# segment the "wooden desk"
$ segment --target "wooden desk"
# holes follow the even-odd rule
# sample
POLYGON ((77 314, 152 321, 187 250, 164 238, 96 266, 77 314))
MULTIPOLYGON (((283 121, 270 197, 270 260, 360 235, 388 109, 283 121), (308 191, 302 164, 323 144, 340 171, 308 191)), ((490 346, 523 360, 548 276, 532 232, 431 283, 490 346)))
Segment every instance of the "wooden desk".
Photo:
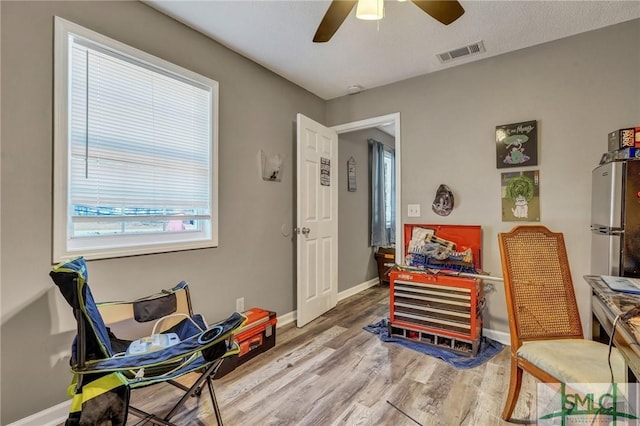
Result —
MULTIPOLYGON (((640 295, 617 292, 610 289, 599 276, 585 276, 584 278, 592 290, 592 312, 594 320, 592 330, 593 339, 608 344, 613 328, 613 323, 618 315, 627 311, 632 308, 640 305, 640 295)), ((630 371, 633 375, 629 375, 629 381, 636 381, 640 376, 640 318, 636 317, 628 321, 618 321, 614 338, 614 344, 620 351, 625 360, 630 371)))

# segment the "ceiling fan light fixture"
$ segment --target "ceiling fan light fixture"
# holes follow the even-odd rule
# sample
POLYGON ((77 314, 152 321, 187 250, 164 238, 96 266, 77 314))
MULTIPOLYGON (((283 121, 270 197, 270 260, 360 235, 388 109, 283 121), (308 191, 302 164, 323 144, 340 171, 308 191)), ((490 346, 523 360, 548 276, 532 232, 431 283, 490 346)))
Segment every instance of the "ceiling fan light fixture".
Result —
MULTIPOLYGON (((332 0, 321 22, 317 29, 313 39, 313 43, 323 43, 329 41, 352 11, 354 7, 357 3, 356 17, 360 19, 371 20, 381 20, 384 16, 384 0, 332 0)), ((444 25, 448 25, 455 21, 464 13, 464 9, 457 0, 410 0, 419 8, 427 14, 444 25)))
POLYGON ((356 11, 356 18, 364 20, 379 20, 383 18, 384 14, 384 0, 358 0, 356 11))

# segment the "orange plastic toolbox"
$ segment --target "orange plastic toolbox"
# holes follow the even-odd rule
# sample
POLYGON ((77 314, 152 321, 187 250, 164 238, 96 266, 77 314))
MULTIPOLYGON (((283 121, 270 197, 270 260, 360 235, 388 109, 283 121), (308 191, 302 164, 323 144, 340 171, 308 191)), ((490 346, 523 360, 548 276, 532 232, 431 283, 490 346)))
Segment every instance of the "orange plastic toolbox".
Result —
POLYGON ((246 324, 236 333, 235 337, 239 344, 241 352, 237 355, 225 358, 214 378, 220 378, 232 371, 238 366, 244 363, 267 350, 275 346, 277 317, 275 312, 270 311, 259 308, 252 308, 243 313, 248 319, 246 324))

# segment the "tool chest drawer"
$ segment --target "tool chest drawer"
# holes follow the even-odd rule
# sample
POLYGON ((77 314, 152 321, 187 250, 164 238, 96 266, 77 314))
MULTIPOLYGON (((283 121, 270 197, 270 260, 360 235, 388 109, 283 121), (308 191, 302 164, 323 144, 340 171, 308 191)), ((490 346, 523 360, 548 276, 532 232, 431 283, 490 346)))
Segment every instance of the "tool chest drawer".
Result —
POLYGON ((482 309, 484 301, 482 281, 478 279, 461 278, 417 272, 392 271, 390 275, 390 335, 397 336, 447 348, 472 356, 477 355, 482 327, 482 309))

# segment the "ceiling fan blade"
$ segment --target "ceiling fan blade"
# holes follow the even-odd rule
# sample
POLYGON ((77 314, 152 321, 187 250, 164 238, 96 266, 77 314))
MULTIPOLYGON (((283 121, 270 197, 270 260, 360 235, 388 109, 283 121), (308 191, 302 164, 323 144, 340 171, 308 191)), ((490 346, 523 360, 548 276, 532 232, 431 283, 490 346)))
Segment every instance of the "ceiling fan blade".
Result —
POLYGON ((322 20, 317 30, 313 39, 313 42, 320 43, 329 41, 349 14, 357 2, 357 0, 333 0, 322 20))
POLYGON ((458 1, 452 0, 429 1, 425 0, 412 0, 412 2, 425 12, 443 24, 448 25, 456 20, 464 14, 464 9, 458 1))

